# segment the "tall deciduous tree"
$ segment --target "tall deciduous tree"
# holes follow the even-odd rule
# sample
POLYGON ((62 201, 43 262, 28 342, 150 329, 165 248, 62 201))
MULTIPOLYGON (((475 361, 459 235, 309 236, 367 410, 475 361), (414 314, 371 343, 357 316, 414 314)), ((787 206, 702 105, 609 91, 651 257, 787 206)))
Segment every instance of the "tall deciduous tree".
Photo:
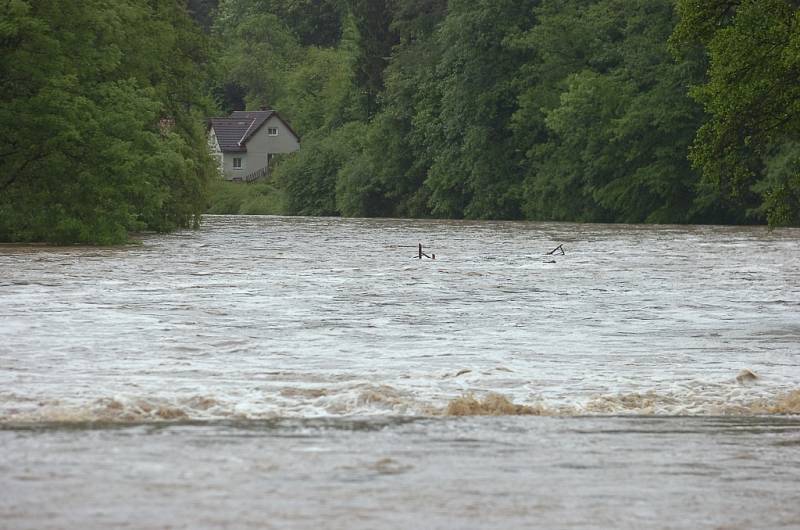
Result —
POLYGON ((702 219, 707 212, 693 204, 697 177, 686 161, 689 143, 703 116, 700 108, 686 95, 686 87, 700 77, 702 63, 693 57, 674 63, 667 50, 666 41, 675 24, 671 0, 572 0, 565 3, 547 1, 536 11, 538 24, 520 41, 538 51, 540 62, 532 64, 527 73, 530 87, 520 96, 520 110, 516 117, 517 130, 535 142, 529 152, 531 164, 526 186, 526 211, 530 217, 544 219, 641 222, 685 222, 702 219))
POLYGON ((199 66, 206 54, 203 38, 181 4, 170 1, 88 0, 79 4, 62 0, 11 0, 0 7, 0 240, 111 243, 124 242, 130 230, 165 230, 197 224, 205 203, 204 186, 214 169, 206 151, 201 116, 206 113, 199 66))
POLYGON ((365 97, 366 111, 368 116, 373 116, 378 110, 378 97, 384 87, 384 71, 389 61, 393 46, 397 43, 397 37, 392 27, 392 8, 395 0, 345 0, 346 4, 358 30, 359 38, 359 52, 356 64, 356 80, 365 97))
POLYGON ((710 59, 707 82, 693 89, 693 96, 703 104, 710 118, 699 130, 691 154, 692 161, 702 171, 708 185, 718 189, 741 209, 749 208, 757 218, 765 213, 773 224, 800 224, 800 172, 798 144, 800 140, 800 6, 793 0, 678 0, 678 10, 681 20, 672 38, 675 49, 683 53, 694 45, 704 46, 710 59))
POLYGON ((370 121, 360 152, 352 153, 349 161, 339 170, 337 186, 337 207, 343 215, 364 216, 420 217, 430 215, 429 189, 424 185, 432 162, 423 125, 428 117, 417 109, 430 110, 427 97, 434 95, 428 88, 434 81, 434 71, 441 54, 435 32, 446 13, 446 0, 397 0, 394 5, 392 28, 401 41, 393 50, 391 61, 384 72, 385 89, 381 96, 381 111, 370 121))
POLYGON ((521 189, 522 175, 518 166, 521 159, 521 152, 511 132, 511 119, 517 107, 517 93, 513 82, 516 72, 528 59, 527 51, 509 46, 509 42, 528 27, 532 18, 531 3, 510 0, 493 1, 454 0, 448 3, 449 11, 437 35, 441 56, 435 68, 435 79, 422 88, 427 92, 418 109, 417 124, 422 128, 433 161, 426 184, 431 193, 430 203, 434 214, 447 217, 496 218, 521 218, 521 189))

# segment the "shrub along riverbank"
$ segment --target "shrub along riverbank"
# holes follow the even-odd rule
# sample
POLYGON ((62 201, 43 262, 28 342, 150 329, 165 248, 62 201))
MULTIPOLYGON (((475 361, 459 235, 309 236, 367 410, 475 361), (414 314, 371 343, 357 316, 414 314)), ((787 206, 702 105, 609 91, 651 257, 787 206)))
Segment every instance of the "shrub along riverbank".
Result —
POLYGON ((258 182, 247 184, 219 180, 215 180, 209 187, 209 199, 206 213, 212 214, 235 215, 282 215, 287 213, 285 207, 282 192, 269 183, 263 182, 258 182))

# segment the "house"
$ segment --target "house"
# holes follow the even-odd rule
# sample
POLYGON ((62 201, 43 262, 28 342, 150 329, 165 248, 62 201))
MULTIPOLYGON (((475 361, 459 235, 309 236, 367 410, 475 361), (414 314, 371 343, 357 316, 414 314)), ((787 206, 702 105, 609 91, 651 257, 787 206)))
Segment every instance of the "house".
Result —
POLYGON ((289 125, 276 111, 263 109, 258 111, 236 111, 226 118, 210 118, 209 144, 214 158, 218 161, 220 173, 226 180, 249 182, 268 175, 270 162, 275 154, 292 152, 299 149, 299 138, 289 125))

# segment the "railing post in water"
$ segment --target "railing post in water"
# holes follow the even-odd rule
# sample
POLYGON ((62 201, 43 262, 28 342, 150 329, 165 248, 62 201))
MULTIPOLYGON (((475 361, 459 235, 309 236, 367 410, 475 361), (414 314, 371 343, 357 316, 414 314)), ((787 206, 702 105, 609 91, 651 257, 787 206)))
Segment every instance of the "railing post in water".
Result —
POLYGON ((423 247, 421 243, 419 243, 418 248, 418 259, 422 259, 424 257, 435 260, 436 259, 435 254, 433 254, 429 255, 423 252, 423 247))

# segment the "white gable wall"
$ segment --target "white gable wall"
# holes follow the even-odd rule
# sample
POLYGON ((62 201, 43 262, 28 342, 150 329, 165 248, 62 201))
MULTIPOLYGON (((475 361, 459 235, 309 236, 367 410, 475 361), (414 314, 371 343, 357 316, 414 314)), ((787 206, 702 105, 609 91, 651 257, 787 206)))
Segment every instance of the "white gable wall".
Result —
POLYGON ((250 163, 248 167, 247 174, 258 170, 267 167, 267 158, 269 154, 276 154, 293 152, 299 149, 299 143, 297 139, 279 118, 272 116, 251 138, 247 143, 247 155, 250 163), (277 136, 269 136, 268 132, 270 128, 276 128, 278 133, 277 136))

